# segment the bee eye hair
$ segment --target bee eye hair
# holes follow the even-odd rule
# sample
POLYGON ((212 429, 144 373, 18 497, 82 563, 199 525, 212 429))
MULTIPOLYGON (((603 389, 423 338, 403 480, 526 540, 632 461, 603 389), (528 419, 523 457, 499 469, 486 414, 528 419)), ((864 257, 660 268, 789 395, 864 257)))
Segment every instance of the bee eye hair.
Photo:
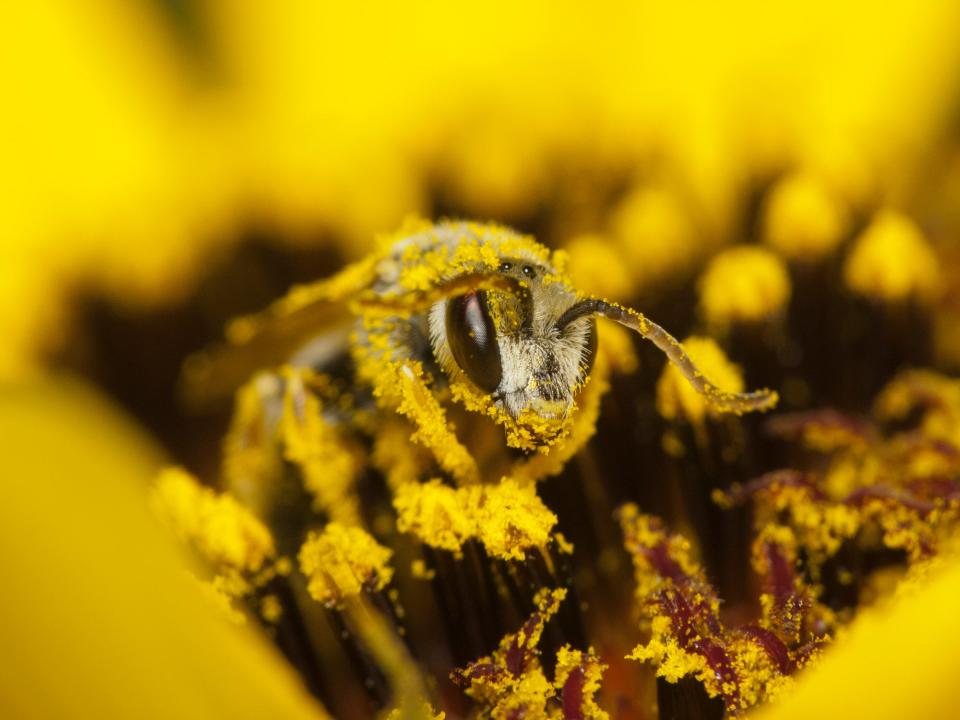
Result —
POLYGON ((452 356, 473 383, 488 393, 494 392, 500 384, 502 376, 502 367, 495 326, 488 310, 485 292, 476 291, 452 299, 447 302, 445 322, 447 337, 452 356))
POLYGON ((583 378, 589 375, 592 370, 596 357, 598 348, 597 329, 597 325, 595 319, 591 318, 585 341, 585 345, 581 353, 581 366, 583 378))

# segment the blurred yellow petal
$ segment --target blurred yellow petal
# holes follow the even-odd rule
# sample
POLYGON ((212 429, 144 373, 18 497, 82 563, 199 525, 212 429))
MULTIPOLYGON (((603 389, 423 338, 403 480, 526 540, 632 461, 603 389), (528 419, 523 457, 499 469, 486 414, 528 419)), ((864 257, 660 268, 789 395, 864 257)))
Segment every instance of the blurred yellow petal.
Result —
POLYGON ((955 561, 926 584, 900 596, 887 608, 863 611, 851 627, 848 635, 837 643, 812 670, 798 678, 796 690, 781 704, 773 706, 756 716, 761 720, 807 720, 820 717, 888 719, 915 718, 950 718, 956 716, 957 685, 956 669, 960 659, 960 616, 957 612, 957 600, 960 595, 960 562, 955 561))
POLYGON ((0 642, 8 657, 0 679, 0 704, 7 718, 95 718, 323 718, 292 672, 260 636, 224 622, 184 570, 182 560, 148 511, 146 484, 158 464, 159 454, 117 413, 89 391, 72 382, 59 381, 27 387, 0 387, 0 435, 5 441, 0 463, 0 572, 4 585, 0 642))

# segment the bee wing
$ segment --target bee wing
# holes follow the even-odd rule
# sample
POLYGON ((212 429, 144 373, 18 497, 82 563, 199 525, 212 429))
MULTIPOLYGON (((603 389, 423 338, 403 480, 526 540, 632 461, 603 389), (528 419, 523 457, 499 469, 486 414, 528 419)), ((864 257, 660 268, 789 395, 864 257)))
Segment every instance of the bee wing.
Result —
POLYGON ((228 397, 255 373, 292 360, 302 365, 325 354, 332 355, 345 349, 352 320, 349 310, 350 301, 369 291, 376 279, 376 264, 373 257, 349 266, 332 277, 310 284, 295 286, 283 297, 261 312, 231 320, 225 330, 225 340, 187 358, 182 368, 179 391, 182 400, 189 407, 196 409, 211 405, 228 397))
POLYGON ((329 353, 331 343, 338 338, 342 348, 346 347, 351 319, 356 313, 407 315, 426 311, 435 302, 478 289, 501 290, 529 299, 524 282, 489 271, 470 272, 444 279, 421 290, 405 290, 397 286, 376 290, 378 258, 372 256, 346 268, 330 278, 319 282, 295 287, 285 296, 260 313, 235 319, 227 325, 225 342, 190 357, 186 360, 181 374, 180 395, 185 404, 196 409, 210 405, 228 396, 256 372, 293 360, 305 365, 320 352, 329 353))

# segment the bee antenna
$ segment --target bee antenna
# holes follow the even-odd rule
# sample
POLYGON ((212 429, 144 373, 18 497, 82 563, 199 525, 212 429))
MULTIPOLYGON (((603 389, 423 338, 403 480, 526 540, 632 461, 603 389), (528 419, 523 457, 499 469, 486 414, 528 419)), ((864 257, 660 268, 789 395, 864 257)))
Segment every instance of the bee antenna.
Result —
POLYGON ((706 378, 693 362, 679 341, 660 326, 633 309, 596 298, 589 298, 577 303, 565 312, 558 323, 568 323, 587 314, 595 314, 612 320, 634 331, 657 346, 680 371, 697 392, 718 410, 739 414, 747 412, 768 410, 775 406, 779 398, 775 391, 763 389, 747 393, 732 393, 721 389, 706 378))

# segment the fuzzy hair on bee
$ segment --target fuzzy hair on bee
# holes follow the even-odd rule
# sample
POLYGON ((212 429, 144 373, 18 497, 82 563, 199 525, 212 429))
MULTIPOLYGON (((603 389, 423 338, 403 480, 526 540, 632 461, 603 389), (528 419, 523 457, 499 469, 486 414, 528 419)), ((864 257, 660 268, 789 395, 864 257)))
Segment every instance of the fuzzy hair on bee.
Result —
POLYGON ((494 224, 447 221, 434 224, 421 222, 381 241, 373 254, 328 279, 296 288, 261 314, 235 320, 227 329, 227 345, 191 358, 185 367, 186 387, 193 397, 214 395, 279 362, 322 372, 340 354, 352 361, 351 384, 372 390, 380 409, 401 412, 421 428, 420 436, 427 436, 425 415, 443 419, 437 398, 445 387, 466 409, 487 415, 507 428, 508 444, 527 450, 552 445, 566 432, 578 393, 587 383, 598 352, 597 318, 608 318, 656 344, 715 409, 737 413, 767 409, 776 403, 776 394, 768 390, 738 394, 724 392, 703 376, 673 337, 637 311, 578 292, 564 272, 559 257, 531 238, 494 224))

